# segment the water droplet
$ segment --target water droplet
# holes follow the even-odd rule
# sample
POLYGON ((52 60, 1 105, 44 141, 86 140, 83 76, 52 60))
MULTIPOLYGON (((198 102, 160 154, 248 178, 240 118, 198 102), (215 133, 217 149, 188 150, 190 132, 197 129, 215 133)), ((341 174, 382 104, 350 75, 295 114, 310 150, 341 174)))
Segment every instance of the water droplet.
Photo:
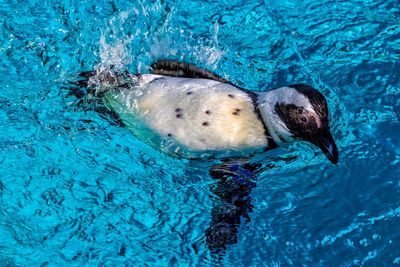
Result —
POLYGON ((375 256, 376 255, 375 251, 369 251, 368 254, 369 257, 375 256))
POLYGON ((375 240, 377 240, 381 238, 380 235, 376 234, 373 234, 372 238, 375 240))
POLYGON ((352 247, 354 247, 354 242, 352 240, 348 239, 347 240, 347 244, 352 247))
POLYGON ((323 246, 327 244, 331 243, 332 239, 332 237, 330 236, 325 236, 321 242, 321 243, 323 246))
POLYGON ((365 238, 361 240, 360 240, 359 244, 365 247, 369 246, 369 240, 365 238))
POLYGON ((267 241, 271 240, 271 235, 269 234, 264 234, 263 237, 263 239, 267 241))

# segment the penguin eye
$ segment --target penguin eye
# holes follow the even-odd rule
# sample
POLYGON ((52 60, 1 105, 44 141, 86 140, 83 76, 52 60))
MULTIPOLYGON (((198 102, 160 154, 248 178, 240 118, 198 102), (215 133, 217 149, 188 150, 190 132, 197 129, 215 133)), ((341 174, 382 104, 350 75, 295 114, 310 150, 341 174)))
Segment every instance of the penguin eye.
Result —
POLYGON ((298 120, 302 123, 307 123, 308 121, 308 120, 307 116, 303 115, 300 115, 298 118, 298 120))

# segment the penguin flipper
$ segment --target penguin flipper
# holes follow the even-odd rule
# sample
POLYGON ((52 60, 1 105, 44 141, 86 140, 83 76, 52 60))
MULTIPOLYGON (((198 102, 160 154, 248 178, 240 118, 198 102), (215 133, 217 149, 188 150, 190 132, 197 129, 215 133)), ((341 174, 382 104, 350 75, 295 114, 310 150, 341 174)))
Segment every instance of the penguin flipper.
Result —
POLYGON ((251 213, 253 208, 251 194, 252 190, 256 185, 254 180, 253 182, 254 174, 258 168, 258 164, 252 164, 244 160, 235 160, 213 166, 210 172, 211 177, 215 179, 215 183, 211 185, 211 191, 215 194, 216 198, 212 208, 210 225, 205 232, 206 242, 209 249, 213 253, 218 253, 226 249, 228 245, 234 244, 238 242, 238 233, 242 218, 249 222, 250 218, 249 214, 251 213))
POLYGON ((158 60, 151 65, 151 69, 152 69, 151 73, 154 74, 177 77, 196 78, 200 78, 209 79, 224 83, 230 83, 230 82, 219 76, 207 70, 202 69, 194 65, 188 63, 171 60, 158 60))

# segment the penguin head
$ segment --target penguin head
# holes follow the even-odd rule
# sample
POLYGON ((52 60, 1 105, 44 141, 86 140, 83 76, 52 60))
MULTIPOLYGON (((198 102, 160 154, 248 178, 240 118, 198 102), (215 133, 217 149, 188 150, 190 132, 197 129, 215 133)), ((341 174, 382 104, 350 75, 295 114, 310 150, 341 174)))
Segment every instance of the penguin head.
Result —
POLYGON ((317 90, 310 86, 302 84, 296 84, 269 91, 263 103, 268 103, 263 107, 268 109, 265 113, 269 114, 269 119, 268 124, 271 125, 270 130, 271 134, 274 139, 284 143, 294 140, 298 140, 310 142, 321 149, 329 160, 335 165, 338 161, 338 150, 330 130, 330 124, 328 106, 325 97, 317 90))

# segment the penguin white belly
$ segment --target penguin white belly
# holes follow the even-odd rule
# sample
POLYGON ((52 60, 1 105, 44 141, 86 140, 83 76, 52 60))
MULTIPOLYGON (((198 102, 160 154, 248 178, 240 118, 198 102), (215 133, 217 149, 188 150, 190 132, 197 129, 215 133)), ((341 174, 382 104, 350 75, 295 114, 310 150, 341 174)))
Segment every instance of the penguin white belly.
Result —
POLYGON ((266 148, 268 144, 265 134, 264 126, 257 116, 252 100, 246 93, 231 85, 207 79, 190 79, 147 74, 141 76, 140 85, 135 89, 123 89, 113 90, 105 94, 104 101, 109 108, 118 114, 123 122, 136 133, 141 132, 144 124, 157 135, 167 140, 172 139, 187 149, 197 151, 234 149, 235 150, 250 148, 266 148))

